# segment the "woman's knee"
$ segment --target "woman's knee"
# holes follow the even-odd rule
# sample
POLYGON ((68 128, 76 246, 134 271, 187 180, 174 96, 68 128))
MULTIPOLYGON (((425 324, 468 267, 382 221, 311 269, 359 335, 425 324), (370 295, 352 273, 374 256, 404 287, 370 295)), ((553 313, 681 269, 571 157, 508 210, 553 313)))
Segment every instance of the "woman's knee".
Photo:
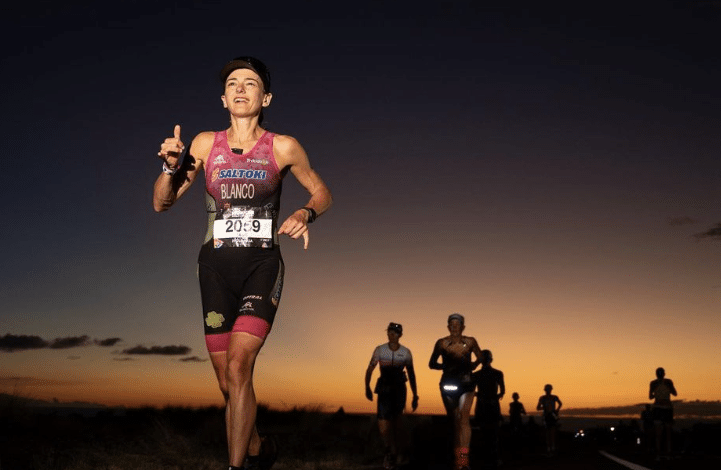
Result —
POLYGON ((224 376, 224 378, 218 382, 219 388, 226 402, 228 401, 229 397, 229 390, 227 382, 227 380, 224 376))
POLYGON ((256 358, 264 342, 262 339, 246 333, 232 333, 229 348, 227 355, 226 379, 230 386, 237 385, 241 386, 251 381, 256 358))
POLYGON ((229 356, 226 371, 226 379, 228 382, 233 384, 250 380, 252 376, 256 358, 257 356, 257 351, 240 350, 229 356))
POLYGON ((252 376, 253 365, 253 361, 250 361, 249 358, 242 357, 237 359, 231 360, 228 362, 228 366, 226 370, 226 382, 228 386, 233 385, 241 384, 250 380, 252 376))

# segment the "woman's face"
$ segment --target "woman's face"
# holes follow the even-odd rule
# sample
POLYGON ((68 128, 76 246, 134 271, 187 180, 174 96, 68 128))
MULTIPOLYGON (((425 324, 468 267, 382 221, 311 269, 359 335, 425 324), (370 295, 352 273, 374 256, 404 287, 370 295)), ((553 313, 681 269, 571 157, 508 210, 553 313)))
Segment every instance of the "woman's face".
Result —
POLYGON ((389 329, 388 331, 387 329, 387 337, 388 335, 389 342, 398 342, 401 335, 397 332, 394 330, 389 329))
POLYGON ((224 93, 221 97, 224 107, 228 109, 231 114, 238 117, 259 115, 263 107, 267 107, 270 103, 272 96, 270 93, 264 93, 263 84, 258 74, 249 69, 242 68, 235 70, 229 74, 226 80, 224 93))

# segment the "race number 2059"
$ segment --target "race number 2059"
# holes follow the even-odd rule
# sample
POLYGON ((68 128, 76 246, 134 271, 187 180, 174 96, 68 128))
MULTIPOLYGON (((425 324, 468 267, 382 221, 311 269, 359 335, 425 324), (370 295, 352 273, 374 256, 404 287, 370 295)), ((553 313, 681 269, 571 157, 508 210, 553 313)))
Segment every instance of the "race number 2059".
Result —
POLYGON ((215 238, 225 239, 226 238, 272 238, 272 219, 257 219, 256 218, 234 218, 219 220, 215 220, 213 229, 215 238))

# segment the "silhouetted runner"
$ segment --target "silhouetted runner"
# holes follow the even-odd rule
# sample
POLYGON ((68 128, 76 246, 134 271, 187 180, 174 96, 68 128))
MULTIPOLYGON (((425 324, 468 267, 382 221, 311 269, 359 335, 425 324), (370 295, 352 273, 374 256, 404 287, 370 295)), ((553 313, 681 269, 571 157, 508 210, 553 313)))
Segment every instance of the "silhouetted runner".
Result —
POLYGON ((522 416, 527 414, 524 405, 519 400, 520 396, 516 391, 512 395, 513 400, 509 405, 509 423, 510 429, 511 449, 514 454, 518 454, 522 447, 524 425, 523 427, 523 418, 522 416))
POLYGON ((475 413, 475 420, 481 433, 482 441, 483 457, 500 465, 501 461, 499 451, 498 432, 502 419, 500 401, 505 394, 505 386, 503 372, 492 367, 493 356, 490 350, 482 350, 480 357, 482 368, 472 374, 473 380, 477 387, 475 413))
POLYGON ((544 387, 545 395, 540 396, 537 406, 537 410, 543 411, 543 422, 545 429, 547 449, 548 456, 553 455, 556 451, 556 444, 558 421, 558 414, 562 406, 562 403, 558 396, 551 394, 553 388, 551 384, 546 384, 544 387))
POLYGON ((653 452, 655 448, 655 429, 652 408, 650 404, 646 404, 643 411, 641 413, 640 418, 642 423, 644 436, 643 441, 644 446, 649 452, 653 452))
POLYGON ((652 414, 656 431, 656 445, 657 459, 664 457, 670 457, 672 448, 673 406, 670 395, 677 396, 677 392, 671 379, 665 379, 665 370, 661 367, 656 369, 656 379, 650 382, 649 395, 649 399, 655 400, 652 407, 652 414), (665 448, 662 446, 664 434, 665 434, 665 448))
POLYGON ((509 405, 509 423, 511 427, 512 432, 521 432, 523 427, 523 420, 522 416, 527 414, 523 403, 519 401, 520 396, 517 392, 513 392, 512 397, 513 401, 509 405))
POLYGON ((375 392, 378 396, 377 403, 377 414, 379 430, 385 447, 384 468, 389 469, 395 468, 397 464, 406 461, 404 457, 399 458, 400 450, 404 456, 406 449, 401 449, 402 425, 402 414, 406 403, 407 391, 405 383, 408 379, 413 394, 412 403, 412 410, 416 411, 418 404, 418 398, 416 380, 411 352, 407 347, 400 345, 399 340, 403 333, 402 325, 395 323, 389 323, 387 330, 388 342, 377 346, 374 351, 365 375, 365 393, 368 400, 373 401, 373 392, 370 387, 371 377, 376 365, 380 364, 380 376, 376 383, 375 392))

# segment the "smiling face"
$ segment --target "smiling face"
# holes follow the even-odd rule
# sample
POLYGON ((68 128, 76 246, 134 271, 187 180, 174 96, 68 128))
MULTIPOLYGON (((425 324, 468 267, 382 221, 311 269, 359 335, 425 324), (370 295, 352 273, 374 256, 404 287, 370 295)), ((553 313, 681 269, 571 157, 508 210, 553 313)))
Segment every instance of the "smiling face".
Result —
POLYGON ((263 107, 268 107, 272 98, 272 94, 264 92, 263 83, 258 74, 252 70, 244 68, 240 68, 231 72, 226 79, 224 93, 221 97, 224 107, 228 109, 232 116, 243 117, 254 116, 259 115, 263 107))

